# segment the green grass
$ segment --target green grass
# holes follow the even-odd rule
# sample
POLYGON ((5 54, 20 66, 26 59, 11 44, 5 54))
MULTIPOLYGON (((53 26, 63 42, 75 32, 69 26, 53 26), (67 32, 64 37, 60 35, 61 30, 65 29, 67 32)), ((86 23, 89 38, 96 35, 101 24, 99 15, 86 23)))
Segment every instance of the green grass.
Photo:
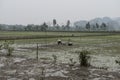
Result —
MULTIPOLYGON (((120 34, 118 33, 115 35, 111 35, 103 36, 110 33, 100 33, 94 32, 96 33, 76 32, 47 32, 47 36, 48 35, 56 36, 63 35, 71 35, 68 37, 62 37, 46 38, 30 39, 24 39, 14 40, 15 42, 15 44, 24 44, 22 45, 27 44, 35 44, 37 43, 42 44, 46 44, 47 41, 47 44, 52 43, 56 43, 58 39, 60 39, 65 42, 67 42, 70 38, 72 43, 73 41, 73 46, 51 46, 48 48, 40 48, 39 51, 41 57, 41 55, 45 57, 48 55, 53 54, 55 53, 56 55, 60 53, 61 53, 60 56, 68 56, 68 58, 74 56, 76 56, 75 52, 76 50, 80 51, 80 50, 88 48, 86 49, 91 52, 93 54, 108 54, 112 55, 116 54, 120 54, 120 34), (75 34, 73 35, 78 37, 69 37, 73 34, 75 34), (92 36, 85 36, 87 35, 94 35, 92 36), (41 53, 43 52, 47 53, 45 54, 41 53), (66 53, 70 53, 70 55, 68 54, 64 54, 66 53), (95 36, 97 35, 102 35, 100 36, 95 36), (50 52, 50 54, 46 54, 48 53, 50 52)), ((41 36, 45 36, 46 34, 45 32, 0 32, 0 36, 6 37, 9 36, 29 36, 34 35, 34 36, 38 35, 41 36)), ((13 53, 17 55, 23 55, 21 54, 33 57, 37 57, 35 56, 36 52, 36 49, 33 50, 28 50, 28 52, 23 52, 21 51, 17 53, 13 53)), ((4 42, 4 40, 1 40, 0 43, 4 42)))
POLYGON ((15 36, 37 36, 35 35, 40 36, 42 36, 47 34, 49 36, 57 36, 61 35, 65 36, 69 36, 73 35, 76 36, 89 35, 101 35, 108 34, 110 33, 102 32, 103 33, 97 32, 86 32, 88 33, 84 32, 21 32, 7 31, 1 31, 0 33, 0 37, 4 37, 15 36))
MULTIPOLYGON (((27 36, 25 37, 30 36, 47 36, 45 35, 53 37, 51 36, 57 36, 53 38, 48 37, 50 38, 43 38, 29 39, 25 39, 15 40, 16 43, 37 43, 35 42, 44 43, 46 40, 49 44, 49 42, 54 42, 58 39, 63 39, 61 40, 67 41, 68 39, 72 39, 70 40, 75 42, 82 43, 91 43, 89 44, 95 43, 99 43, 109 41, 117 42, 115 41, 119 42, 120 40, 120 36, 119 32, 117 35, 112 35, 104 36, 104 35, 109 34, 111 33, 105 33, 101 32, 103 33, 97 32, 99 33, 95 32, 94 33, 78 32, 21 32, 5 31, 1 31, 0 33, 0 37, 10 37, 8 38, 14 37, 18 37, 27 36), (61 35, 62 36, 68 36, 66 37, 56 37, 61 35), (96 36, 98 35, 102 35, 103 36, 96 36), (75 35, 72 37, 71 35, 75 35), (74 36, 78 36, 76 37, 74 37, 74 36), (91 35, 93 36, 88 36, 91 35)), ((3 41, 2 39, 1 42, 3 41)))
MULTIPOLYGON (((120 53, 120 34, 118 33, 115 35, 111 35, 103 36, 107 34, 113 34, 111 33, 103 33, 97 32, 99 33, 95 32, 94 33, 78 32, 47 32, 48 37, 49 36, 57 36, 53 38, 49 37, 50 38, 45 38, 29 39, 24 39, 14 40, 16 44, 31 44, 38 43, 42 44, 51 43, 56 43, 58 39, 60 39, 65 42, 66 42, 70 39, 74 44, 78 44, 79 46, 77 47, 84 47, 82 46, 89 47, 93 47, 97 46, 99 51, 99 47, 104 49, 105 50, 112 50, 116 52, 114 53, 120 53), (67 35, 67 37, 56 37, 60 35, 64 36, 67 35), (73 35, 77 37, 73 37, 70 35, 73 35), (92 35, 93 36, 88 36, 88 35, 92 35), (97 36, 97 35, 101 35, 102 36, 97 36), (102 45, 106 44, 105 45, 105 46, 102 45)), ((32 36, 30 35, 34 36, 38 35, 39 36, 45 36, 46 34, 45 32, 7 32, 3 31, 1 32, 0 33, 0 37, 10 37, 10 39, 12 35, 12 37, 17 36, 32 36)), ((4 42, 4 40, 1 40, 0 43, 4 42)), ((63 49, 67 47, 66 46, 64 47, 63 48, 63 49)), ((72 48, 74 48, 73 46, 72 48)))

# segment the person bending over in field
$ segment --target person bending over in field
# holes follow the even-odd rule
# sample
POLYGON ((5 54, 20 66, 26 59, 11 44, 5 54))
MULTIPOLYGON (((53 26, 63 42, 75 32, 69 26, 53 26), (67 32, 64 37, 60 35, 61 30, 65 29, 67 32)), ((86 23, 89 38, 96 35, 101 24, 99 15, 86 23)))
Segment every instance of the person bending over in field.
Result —
POLYGON ((59 39, 58 38, 57 43, 58 45, 62 45, 62 41, 59 39))

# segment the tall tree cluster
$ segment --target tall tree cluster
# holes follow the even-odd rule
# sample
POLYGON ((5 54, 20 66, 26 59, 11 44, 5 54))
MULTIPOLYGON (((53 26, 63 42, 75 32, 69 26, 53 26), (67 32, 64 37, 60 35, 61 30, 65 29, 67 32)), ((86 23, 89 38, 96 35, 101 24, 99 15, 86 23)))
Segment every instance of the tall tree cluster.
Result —
POLYGON ((92 25, 88 22, 85 27, 87 31, 91 31, 89 30, 96 31, 107 31, 108 26, 106 25, 108 24, 103 23, 100 25, 97 23, 93 25, 92 23, 92 25))

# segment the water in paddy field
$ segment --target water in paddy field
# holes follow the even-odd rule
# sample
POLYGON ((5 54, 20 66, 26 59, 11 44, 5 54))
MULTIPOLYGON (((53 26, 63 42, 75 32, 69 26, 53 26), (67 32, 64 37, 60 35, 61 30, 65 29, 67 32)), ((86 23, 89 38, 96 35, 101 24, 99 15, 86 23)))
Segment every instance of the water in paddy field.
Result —
MULTIPOLYGON (((15 44, 11 46, 15 47, 15 49, 13 53, 13 55, 23 56, 25 57, 15 58, 10 59, 11 63, 11 67, 13 63, 23 63, 18 65, 23 68, 24 69, 19 71, 20 74, 18 75, 25 75, 26 72, 29 75, 36 75, 40 72, 41 74, 41 69, 38 69, 42 66, 46 67, 46 72, 45 77, 54 76, 67 78, 71 73, 67 70, 68 66, 69 65, 65 65, 64 69, 58 66, 57 69, 52 67, 50 67, 49 61, 54 59, 52 56, 53 54, 57 56, 57 63, 59 64, 64 63, 62 64, 66 64, 70 63, 70 61, 69 59, 73 58, 73 61, 79 64, 78 53, 77 55, 76 51, 80 51, 84 49, 86 49, 91 52, 93 52, 96 54, 90 54, 91 57, 90 62, 93 67, 96 67, 94 68, 88 68, 88 71, 84 70, 85 69, 80 70, 81 74, 80 76, 84 74, 85 76, 87 72, 89 72, 89 76, 86 77, 90 78, 87 80, 105 80, 107 79, 114 80, 115 76, 111 72, 119 73, 120 71, 120 65, 116 64, 115 61, 116 60, 118 59, 120 55, 118 54, 112 55, 114 54, 108 54, 116 51, 112 50, 106 50, 99 46, 104 46, 108 47, 112 45, 110 44, 100 44, 98 47, 97 45, 91 46, 88 45, 87 47, 85 46, 69 47, 67 47, 67 50, 63 48, 61 50, 61 47, 56 48, 56 46, 52 46, 55 48, 51 48, 51 46, 47 46, 46 48, 46 45, 40 44, 39 45, 40 50, 39 51, 39 59, 41 59, 48 60, 47 64, 37 64, 31 61, 31 64, 30 64, 26 62, 30 60, 26 60, 29 59, 35 59, 36 57, 36 44, 15 44), (103 69, 98 69, 100 68, 105 68, 103 69), (107 71, 107 72, 105 71, 106 69, 107 71), (22 72, 26 71, 25 72, 25 73, 22 72), (65 75, 68 74, 69 74, 69 75, 65 75), (25 66, 25 70, 24 68, 25 66)), ((2 57, 0 60, 0 68, 2 68, 6 66, 5 60, 6 62, 7 58, 6 57, 2 57)), ((2 71, 6 73, 4 74, 9 74, 11 75, 17 72, 17 70, 8 70, 6 71, 2 71)), ((1 55, 7 52, 4 50, 0 50, 1 55)), ((74 67, 73 70, 77 70, 78 68, 74 67)), ((12 78, 8 78, 11 80, 14 78, 12 78)), ((17 78, 15 78, 15 79, 19 79, 17 78)))
MULTIPOLYGON (((91 65, 97 67, 104 67, 108 69, 110 71, 119 71, 120 67, 119 65, 115 63, 115 60, 119 59, 118 55, 119 57, 120 55, 118 54, 113 55, 111 54, 107 54, 111 52, 111 53, 115 51, 109 50, 103 50, 103 48, 93 47, 84 47, 85 48, 90 50, 90 51, 94 50, 95 53, 100 53, 98 54, 90 54, 91 58, 91 65), (97 50, 98 48, 99 50, 99 51, 97 50), (104 52, 106 53, 103 53, 104 52)), ((79 61, 77 52, 76 54, 75 51, 79 50, 83 50, 83 47, 77 47, 79 48, 73 48, 70 50, 63 50, 57 51, 53 49, 52 51, 47 50, 49 48, 45 48, 47 49, 42 51, 39 51, 39 58, 47 58, 45 59, 49 58, 47 59, 51 58, 52 60, 52 55, 56 55, 57 57, 57 62, 60 63, 69 63, 70 61, 69 59, 73 58, 74 61, 78 63, 79 61)), ((15 44, 11 46, 15 46, 15 50, 14 53, 18 55, 18 54, 21 55, 21 54, 31 58, 35 58, 36 56, 36 44, 21 44, 19 45, 15 44), (34 50, 31 50, 31 48, 34 48, 34 50)), ((111 44, 100 44, 100 46, 108 46, 111 44)), ((41 46, 44 44, 39 44, 39 46, 41 46)))

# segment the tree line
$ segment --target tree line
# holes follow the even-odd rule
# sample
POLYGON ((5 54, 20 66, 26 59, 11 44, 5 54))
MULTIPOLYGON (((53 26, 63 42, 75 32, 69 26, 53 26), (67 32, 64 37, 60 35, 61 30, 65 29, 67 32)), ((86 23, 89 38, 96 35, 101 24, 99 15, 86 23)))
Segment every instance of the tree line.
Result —
POLYGON ((85 27, 87 29, 85 30, 92 31, 107 31, 108 30, 108 26, 104 23, 103 23, 100 25, 97 23, 93 25, 89 25, 91 24, 88 22, 85 27))
POLYGON ((39 25, 29 24, 25 26, 23 25, 12 25, 0 24, 0 30, 3 31, 61 31, 59 30, 63 31, 67 30, 66 31, 70 29, 70 20, 68 20, 66 24, 61 26, 57 23, 56 19, 53 19, 53 21, 52 25, 48 25, 45 21, 44 23, 39 25))
POLYGON ((70 20, 67 21, 65 25, 60 25, 58 24, 56 19, 53 19, 52 24, 53 25, 48 25, 45 21, 43 24, 39 25, 29 24, 25 26, 26 25, 12 25, 0 24, 0 30, 3 31, 107 31, 109 27, 106 25, 108 24, 102 23, 100 26, 97 22, 95 25, 88 23, 90 22, 86 23, 86 24, 84 28, 80 26, 74 26, 76 25, 72 26, 71 27, 71 23, 70 20))

